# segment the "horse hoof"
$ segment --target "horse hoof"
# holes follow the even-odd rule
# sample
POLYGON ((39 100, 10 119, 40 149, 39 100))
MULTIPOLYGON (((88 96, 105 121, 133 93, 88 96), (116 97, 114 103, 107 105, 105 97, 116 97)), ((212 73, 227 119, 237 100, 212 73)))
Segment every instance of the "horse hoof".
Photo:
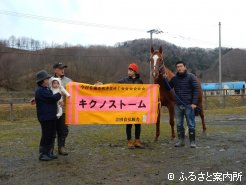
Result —
POLYGON ((207 135, 206 129, 204 132, 203 130, 203 136, 206 137, 207 135))
POLYGON ((171 137, 172 142, 175 138, 176 137, 174 133, 171 137))
POLYGON ((154 142, 157 142, 158 140, 158 138, 156 138, 155 137, 154 142))

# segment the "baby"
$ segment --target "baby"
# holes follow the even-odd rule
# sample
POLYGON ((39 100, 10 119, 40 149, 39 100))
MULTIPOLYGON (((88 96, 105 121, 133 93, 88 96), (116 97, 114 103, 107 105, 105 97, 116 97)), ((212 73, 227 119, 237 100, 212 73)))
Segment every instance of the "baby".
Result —
MULTIPOLYGON (((50 80, 50 89, 52 90, 53 94, 55 94, 59 92, 63 94, 68 97, 70 97, 70 95, 61 84, 61 82, 60 78, 51 77, 50 80)), ((62 108, 60 104, 62 101, 63 103, 63 96, 61 96, 61 98, 57 103, 58 110, 57 111, 57 115, 56 115, 58 119, 62 116, 63 112, 62 108)))

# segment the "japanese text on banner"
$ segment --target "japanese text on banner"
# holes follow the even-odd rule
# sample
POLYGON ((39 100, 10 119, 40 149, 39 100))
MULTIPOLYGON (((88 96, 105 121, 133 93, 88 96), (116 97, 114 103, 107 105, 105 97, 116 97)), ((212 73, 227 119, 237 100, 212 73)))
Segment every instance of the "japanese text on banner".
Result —
POLYGON ((140 123, 138 124, 146 123, 144 124, 156 123, 157 117, 159 97, 159 86, 156 84, 109 84, 97 86, 81 83, 71 82, 66 85, 68 92, 72 95, 66 101, 66 123, 70 124, 135 124, 140 123))

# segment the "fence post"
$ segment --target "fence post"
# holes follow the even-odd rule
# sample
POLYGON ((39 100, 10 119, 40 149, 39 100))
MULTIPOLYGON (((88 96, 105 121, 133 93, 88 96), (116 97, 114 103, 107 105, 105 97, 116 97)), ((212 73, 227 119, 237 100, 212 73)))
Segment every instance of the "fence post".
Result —
POLYGON ((207 110, 207 105, 208 107, 207 102, 207 95, 206 91, 204 91, 205 99, 205 110, 207 110))
POLYGON ((11 122, 15 119, 12 118, 14 118, 13 107, 13 99, 11 99, 9 100, 10 108, 10 120, 11 122))
POLYGON ((223 90, 223 108, 225 108, 226 104, 226 99, 225 90, 223 88, 222 92, 223 90))
POLYGON ((240 106, 243 106, 244 104, 244 93, 243 93, 239 96, 241 96, 240 106))

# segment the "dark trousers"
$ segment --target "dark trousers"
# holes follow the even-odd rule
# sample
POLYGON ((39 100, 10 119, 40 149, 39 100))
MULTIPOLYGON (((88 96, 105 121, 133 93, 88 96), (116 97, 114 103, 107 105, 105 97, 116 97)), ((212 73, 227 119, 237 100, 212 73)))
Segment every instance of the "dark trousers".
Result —
POLYGON ((56 125, 56 131, 57 135, 58 147, 62 147, 65 146, 65 141, 69 131, 68 130, 68 125, 65 124, 65 114, 63 113, 61 117, 57 120, 56 125))
MULTIPOLYGON (((135 139, 140 139, 141 128, 141 124, 135 124, 135 139)), ((127 124, 126 127, 127 140, 130 140, 131 138, 131 134, 132 124, 127 124)))
POLYGON ((56 120, 48 120, 50 121, 46 121, 40 122, 41 126, 42 132, 40 143, 40 153, 46 154, 51 150, 52 144, 55 138, 56 126, 56 120))

